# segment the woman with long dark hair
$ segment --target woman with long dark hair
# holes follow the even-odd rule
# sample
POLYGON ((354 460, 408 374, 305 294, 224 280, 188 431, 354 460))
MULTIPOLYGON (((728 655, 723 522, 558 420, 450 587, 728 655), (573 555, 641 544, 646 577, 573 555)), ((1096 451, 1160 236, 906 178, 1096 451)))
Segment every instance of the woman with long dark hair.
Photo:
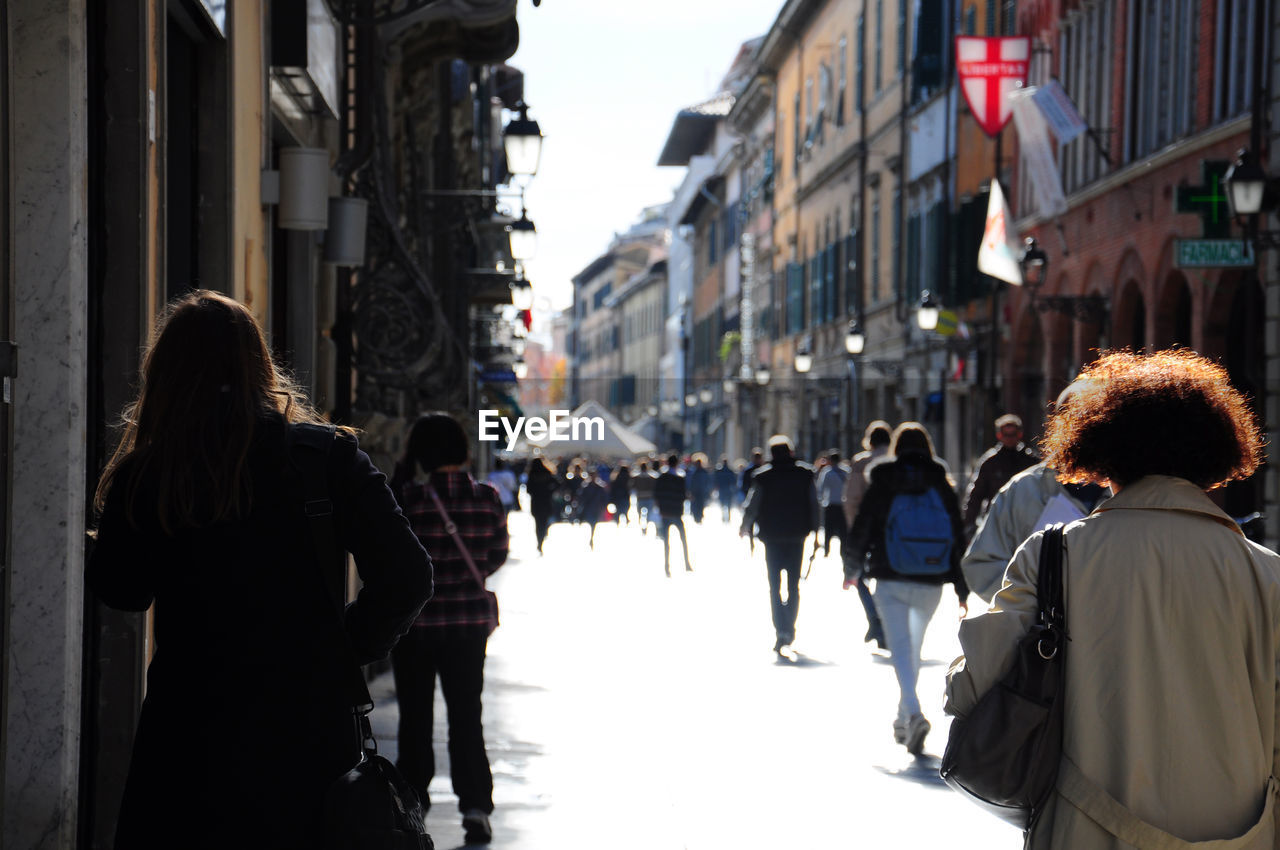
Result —
POLYGON ((468 437, 458 421, 443 412, 421 416, 412 427, 404 454, 393 479, 393 488, 416 535, 433 559, 437 591, 391 655, 400 711, 398 767, 429 807, 427 790, 435 774, 433 720, 435 679, 439 677, 447 709, 449 766, 467 842, 489 842, 491 835, 489 816, 493 810, 493 784, 481 723, 483 674, 488 637, 498 623, 497 597, 485 588, 484 580, 506 561, 509 545, 506 515, 496 489, 475 481, 466 469, 471 457, 468 437))
POLYGON ((243 304, 213 292, 195 291, 171 304, 143 361, 138 399, 124 411, 123 435, 98 484, 99 529, 85 577, 92 591, 110 607, 139 612, 155 604, 155 646, 118 823, 115 848, 311 848, 319 845, 324 791, 360 759, 348 684, 354 674, 341 643, 348 640, 360 664, 385 656, 431 594, 431 566, 380 474, 347 429, 340 429, 324 462, 336 544, 354 555, 364 587, 345 611, 345 633, 324 579, 339 584, 340 575, 323 576, 289 445, 298 425, 322 421, 274 363, 256 320, 243 304))
POLYGON ((866 467, 869 484, 849 534, 848 548, 843 551, 846 589, 869 578, 876 581, 873 598, 890 652, 900 691, 898 714, 893 726, 895 741, 919 756, 931 725, 922 713, 917 691, 924 634, 941 600, 943 583, 953 583, 963 614, 967 609, 968 588, 959 565, 965 539, 958 500, 945 465, 936 457, 928 431, 918 422, 903 422, 893 432, 889 455, 866 467))

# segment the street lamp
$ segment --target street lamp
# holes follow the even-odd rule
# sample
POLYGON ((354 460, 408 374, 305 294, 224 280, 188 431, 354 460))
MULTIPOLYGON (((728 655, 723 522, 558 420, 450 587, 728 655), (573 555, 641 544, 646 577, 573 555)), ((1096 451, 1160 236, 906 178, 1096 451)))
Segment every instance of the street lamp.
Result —
POLYGON ((1030 296, 1032 307, 1043 313, 1052 310, 1082 322, 1105 325, 1109 310, 1107 298, 1101 295, 1040 295, 1039 290, 1048 279, 1049 257, 1034 237, 1027 237, 1024 241, 1024 247, 1019 258, 1019 263, 1025 286, 1030 296))
POLYGON ((530 282, 523 278, 517 278, 511 282, 510 287, 513 306, 519 311, 526 311, 532 309, 534 301, 534 295, 530 282))
POLYGON ((763 386, 767 385, 771 378, 771 373, 767 364, 762 362, 756 367, 755 374, 755 380, 758 385, 763 386))
POLYGON ((694 407, 697 403, 698 398, 696 394, 692 393, 688 393, 685 397, 685 405, 690 408, 694 407))
POLYGON ((534 176, 538 169, 543 138, 538 123, 528 118, 528 106, 522 101, 517 104, 520 116, 512 119, 506 126, 503 133, 503 140, 508 172, 514 176, 534 176))
POLYGON ((704 404, 708 404, 714 399, 714 391, 709 387, 703 387, 698 394, 700 401, 704 404))
POLYGON ((813 360, 810 343, 807 338, 800 342, 794 356, 794 367, 797 372, 803 374, 808 373, 811 369, 813 364, 813 360))
POLYGON ((724 378, 722 385, 723 392, 727 395, 733 395, 736 390, 736 384, 732 378, 724 378))
POLYGON ((1239 149, 1236 159, 1223 176, 1221 181, 1226 191, 1228 203, 1234 215, 1245 216, 1257 214, 1263 210, 1269 182, 1268 176, 1257 160, 1256 156, 1247 149, 1239 149))
POLYGON ((1047 280, 1049 261, 1048 255, 1039 247, 1037 240, 1033 237, 1026 237, 1023 250, 1019 261, 1025 286, 1034 291, 1047 280))
POLYGON ((845 349, 848 354, 854 356, 862 354, 865 346, 866 338, 861 325, 857 319, 853 319, 849 322, 845 337, 845 349))
POLYGON ((535 227, 532 221, 527 217, 527 213, 522 209, 521 217, 508 225, 506 229, 509 235, 511 256, 516 262, 523 262, 533 259, 536 253, 537 240, 535 227))
POLYGON ((528 364, 522 359, 517 359, 513 364, 512 370, 517 380, 523 380, 527 377, 528 371, 528 364))
POLYGON ((937 327, 939 315, 939 306, 931 292, 925 290, 922 294, 917 314, 917 324, 923 331, 934 331, 937 327))

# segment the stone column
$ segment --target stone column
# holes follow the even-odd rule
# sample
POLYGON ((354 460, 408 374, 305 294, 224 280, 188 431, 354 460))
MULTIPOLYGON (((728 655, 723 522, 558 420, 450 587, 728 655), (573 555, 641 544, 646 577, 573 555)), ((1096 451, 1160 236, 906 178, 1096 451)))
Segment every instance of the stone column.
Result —
POLYGON ((12 74, 15 322, 19 364, 14 397, 13 540, 8 657, 7 745, 0 845, 38 850, 76 846, 83 625, 83 552, 86 446, 87 182, 87 103, 86 28, 84 0, 14 0, 9 5, 12 28, 12 74))

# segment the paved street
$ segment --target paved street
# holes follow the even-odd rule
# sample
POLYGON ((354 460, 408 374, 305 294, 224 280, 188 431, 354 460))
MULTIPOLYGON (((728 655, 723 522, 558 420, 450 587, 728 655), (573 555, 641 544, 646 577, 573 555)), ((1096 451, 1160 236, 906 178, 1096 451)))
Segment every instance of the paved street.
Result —
MULTIPOLYGON (((841 591, 839 557, 818 560, 802 590, 794 663, 780 663, 773 652, 762 549, 753 556, 713 507, 704 526, 689 527, 694 573, 685 573, 674 546, 672 579, 663 577, 661 543, 633 528, 600 525, 594 553, 587 549, 587 527, 558 524, 551 529, 544 557, 537 557, 528 513, 512 514, 513 558, 490 583, 501 599, 502 625, 491 640, 486 675, 486 732, 495 778, 494 848, 629 848, 918 847, 1018 847, 1019 834, 949 791, 935 775, 948 724, 942 710, 942 674, 956 653, 957 600, 948 588, 925 643, 920 698, 934 726, 923 758, 913 758, 891 740, 897 693, 892 667, 860 642, 866 626, 854 591, 841 591)), ((464 845, 444 762, 445 729, 437 725, 439 774, 432 785, 431 831, 441 849, 464 845)), ((395 750, 396 712, 388 674, 375 682, 375 725, 384 754, 395 750)))

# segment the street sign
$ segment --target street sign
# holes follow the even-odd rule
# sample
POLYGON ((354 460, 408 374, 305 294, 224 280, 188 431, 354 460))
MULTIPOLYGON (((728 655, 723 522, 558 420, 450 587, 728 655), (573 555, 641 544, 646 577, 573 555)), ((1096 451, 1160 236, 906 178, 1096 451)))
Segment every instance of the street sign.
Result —
POLYGON ((1219 239, 1227 237, 1230 231, 1230 217, 1226 194, 1221 184, 1221 179, 1231 163, 1223 160, 1203 160, 1201 164, 1202 186, 1177 186, 1175 198, 1175 211, 1181 213, 1194 213, 1202 218, 1202 236, 1207 239, 1219 239))
POLYGON ((1256 266, 1256 257, 1248 240, 1228 239, 1175 239, 1174 252, 1174 265, 1178 268, 1244 268, 1256 266))
POLYGON ((1027 76, 1031 51, 1030 37, 989 37, 955 36, 956 66, 962 92, 976 121, 988 136, 994 136, 1002 130, 1012 114, 1012 105, 1008 95, 1023 86, 1027 76))
POLYGON ((943 336, 952 336, 956 334, 959 322, 959 317, 954 311, 946 309, 941 309, 938 313, 938 319, 935 332, 943 336))

